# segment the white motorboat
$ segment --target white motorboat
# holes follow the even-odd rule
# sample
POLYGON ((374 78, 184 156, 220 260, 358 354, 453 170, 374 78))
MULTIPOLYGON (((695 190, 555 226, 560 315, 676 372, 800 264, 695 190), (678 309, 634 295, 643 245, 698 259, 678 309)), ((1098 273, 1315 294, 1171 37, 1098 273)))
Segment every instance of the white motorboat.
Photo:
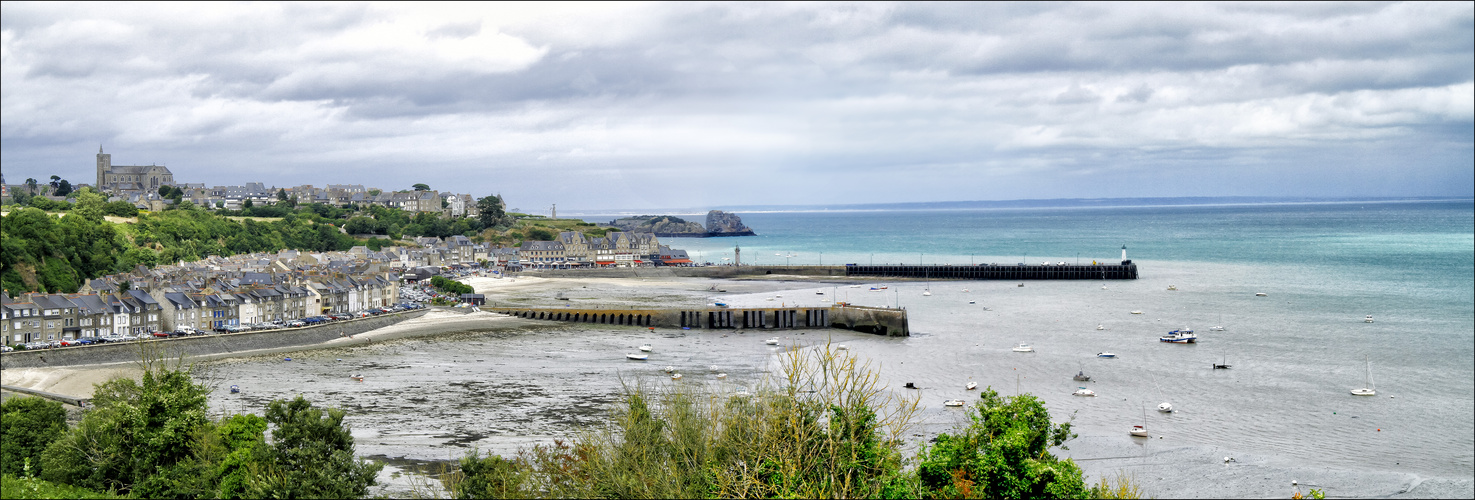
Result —
POLYGON ((857 285, 859 284, 855 285, 850 285, 849 288, 861 288, 861 285, 857 285))
POLYGON ((1364 317, 1364 322, 1367 323, 1374 323, 1374 319, 1372 315, 1369 314, 1364 317))
POLYGON ((1106 327, 1105 329, 1104 324, 1098 324, 1098 327, 1097 325, 1096 330, 1100 331, 1101 330, 1106 330, 1106 327))
POLYGON ((765 344, 770 345, 779 345, 780 341, 779 337, 774 337, 769 339, 765 340, 765 344))
POLYGON ((1174 285, 1170 284, 1167 288, 1168 291, 1176 291, 1179 289, 1174 285))
POLYGON ((975 381, 971 381, 967 383, 966 388, 968 390, 973 390, 977 388, 978 384, 975 381))
POLYGON ((848 346, 847 346, 843 344, 838 344, 836 347, 837 350, 848 350, 848 346))
POLYGON ((963 291, 961 292, 965 293, 969 293, 970 291, 970 290, 966 288, 961 290, 963 291))
POLYGON ((1260 297, 1264 297, 1268 296, 1268 294, 1264 292, 1259 292, 1255 293, 1255 296, 1260 297))
POLYGON ((961 407, 966 404, 963 400, 959 399, 952 399, 946 400, 943 404, 947 407, 961 407))
POLYGON ((1102 358, 1114 358, 1117 356, 1113 353, 1107 352, 1101 352, 1097 354, 1097 357, 1102 358))
POLYGON ((361 382, 365 379, 362 375, 352 375, 350 378, 353 380, 361 382))
POLYGON ((1085 387, 1079 387, 1073 394, 1073 396, 1088 397, 1095 397, 1097 393, 1085 387))
POLYGON ((924 296, 930 296, 933 294, 929 291, 931 290, 923 290, 925 291, 921 294, 924 296))
POLYGON ((652 351, 652 346, 649 344, 645 344, 638 347, 640 351, 648 353, 652 351))
POLYGON ((713 372, 717 372, 721 369, 716 365, 709 365, 709 370, 713 372))
POLYGON ((1170 331, 1169 333, 1160 337, 1160 342, 1185 344, 1190 343, 1196 343, 1196 335, 1192 330, 1185 327, 1184 329, 1170 331))
POLYGON ((1351 390, 1351 394, 1357 396, 1374 396, 1376 393, 1370 369, 1370 359, 1365 354, 1366 369, 1365 380, 1365 384, 1364 388, 1351 390))
POLYGON ((682 378, 682 374, 678 373, 676 373, 671 376, 672 381, 673 380, 678 380, 682 378))
POLYGON ((672 366, 666 366, 663 370, 667 373, 673 373, 677 370, 672 366))
POLYGON ((970 300, 969 299, 968 304, 976 304, 976 301, 974 300, 970 300))
POLYGON ((1158 412, 1171 413, 1173 410, 1173 405, 1169 402, 1164 402, 1159 404, 1157 408, 1158 412))
POLYGON ((627 359, 632 360, 646 361, 648 358, 648 354, 632 354, 626 354, 627 359))
POLYGON ((1225 328, 1222 326, 1212 326, 1211 328, 1210 326, 1210 331, 1225 331, 1225 328))
POLYGON ((1021 343, 1013 348, 1012 349, 1013 352, 1034 352, 1033 347, 1025 343, 1021 343))
POLYGON ((1143 314, 1143 311, 1139 310, 1134 310, 1129 313, 1136 315, 1140 315, 1143 314))
POLYGON ((716 376, 717 379, 723 379, 727 378, 727 374, 725 373, 718 373, 716 376))

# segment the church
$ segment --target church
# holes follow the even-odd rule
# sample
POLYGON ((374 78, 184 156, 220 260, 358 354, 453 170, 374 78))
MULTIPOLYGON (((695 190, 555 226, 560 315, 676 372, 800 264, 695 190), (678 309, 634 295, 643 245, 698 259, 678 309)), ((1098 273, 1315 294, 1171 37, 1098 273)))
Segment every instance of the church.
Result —
POLYGON ((106 193, 121 194, 129 192, 156 192, 160 186, 171 186, 175 185, 173 174, 167 167, 155 165, 145 166, 116 166, 111 164, 111 155, 104 153, 100 145, 97 157, 97 187, 99 191, 106 193))

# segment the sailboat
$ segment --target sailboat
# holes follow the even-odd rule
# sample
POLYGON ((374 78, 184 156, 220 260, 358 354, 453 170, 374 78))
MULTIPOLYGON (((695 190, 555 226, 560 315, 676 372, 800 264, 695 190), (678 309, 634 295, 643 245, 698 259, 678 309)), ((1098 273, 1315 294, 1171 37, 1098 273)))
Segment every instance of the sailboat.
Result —
POLYGON ((932 294, 930 291, 930 269, 924 278, 926 281, 924 291, 922 294, 924 296, 931 296, 932 294))
POLYGON ((1351 394, 1357 396, 1372 396, 1376 395, 1370 369, 1370 359, 1365 355, 1366 368, 1365 383, 1365 387, 1360 389, 1355 389, 1351 390, 1351 394))
MULTIPOLYGON (((1169 402, 1165 401, 1157 406, 1157 411, 1165 413, 1173 413, 1173 405, 1169 402)), ((1161 388, 1155 376, 1154 377, 1154 383, 1158 391, 1161 398, 1166 399, 1163 395, 1161 388)))
POLYGON ((1146 421, 1145 404, 1143 410, 1144 421, 1143 425, 1134 425, 1130 431, 1130 435, 1136 437, 1148 437, 1147 429, 1146 431, 1145 427, 1146 421))
POLYGON ((1209 330, 1212 331, 1224 331, 1225 329, 1223 325, 1222 318, 1222 313, 1219 319, 1219 324, 1215 326, 1211 326, 1209 330))
POLYGON ((1224 356, 1222 364, 1213 364, 1213 369, 1228 369, 1231 367, 1227 363, 1227 356, 1224 356))

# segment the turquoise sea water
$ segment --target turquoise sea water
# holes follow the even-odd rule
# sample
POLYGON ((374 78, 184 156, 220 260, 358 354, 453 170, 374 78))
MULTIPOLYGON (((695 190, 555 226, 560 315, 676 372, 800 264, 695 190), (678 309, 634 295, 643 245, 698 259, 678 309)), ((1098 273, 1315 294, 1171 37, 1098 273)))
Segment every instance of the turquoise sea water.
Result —
MULTIPOLYGON (((739 214, 759 236, 662 241, 717 263, 740 245, 745 264, 920 263, 1119 261, 1122 244, 1140 268, 1141 280, 1105 282, 1031 282, 1024 288, 1001 282, 893 283, 887 294, 840 287, 829 292, 858 304, 907 306, 915 336, 900 342, 878 340, 857 349, 882 360, 888 377, 939 389, 924 392, 924 404, 964 395, 959 377, 1042 395, 1059 412, 1075 412, 1083 435, 1126 437, 1125 427, 1144 420, 1180 445, 1214 447, 1283 458, 1321 466, 1469 478, 1475 470, 1472 408, 1475 400, 1475 209, 1466 202, 1359 203, 922 212, 766 213, 739 214), (1156 336, 1184 325, 1199 331, 1198 346, 1157 343, 1156 336), (1378 397, 1357 399, 1347 392, 1363 384, 1366 359, 1370 359, 1378 397), (1076 399, 1068 395, 1079 385, 1088 385, 1101 397, 1076 399), (1010 347, 1022 341, 1035 345, 1035 354, 1012 354, 1010 347), (1167 416, 1150 410, 1165 399, 1180 410, 1167 416), (1097 377, 1089 385, 1068 378, 1080 368, 1097 377), (1213 371, 1210 363, 1226 358, 1234 369, 1213 371), (1113 361, 1094 357, 1100 350, 1119 354, 1113 361)), ((929 416, 937 428, 949 426, 954 418, 937 408, 929 416)))

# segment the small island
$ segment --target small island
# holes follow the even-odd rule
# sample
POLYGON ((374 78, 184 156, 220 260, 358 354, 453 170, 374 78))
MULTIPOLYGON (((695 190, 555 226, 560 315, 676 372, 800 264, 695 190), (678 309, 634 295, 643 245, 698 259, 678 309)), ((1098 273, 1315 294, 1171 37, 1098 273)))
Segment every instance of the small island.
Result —
POLYGON ((739 216, 719 210, 713 210, 707 213, 706 227, 696 222, 687 221, 676 216, 664 215, 647 215, 628 217, 613 220, 606 225, 626 231, 637 233, 651 233, 658 237, 692 237, 697 238, 731 236, 754 236, 754 232, 743 224, 739 216))

